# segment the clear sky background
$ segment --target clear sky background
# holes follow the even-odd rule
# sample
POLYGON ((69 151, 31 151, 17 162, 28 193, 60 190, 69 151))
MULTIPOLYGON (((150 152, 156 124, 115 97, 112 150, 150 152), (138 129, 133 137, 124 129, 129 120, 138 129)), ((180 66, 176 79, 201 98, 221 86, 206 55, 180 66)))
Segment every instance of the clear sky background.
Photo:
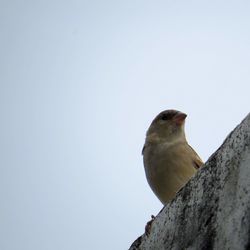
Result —
POLYGON ((172 1, 144 1, 140 0, 118 1, 75 1, 53 0, 25 1, 1 0, 0 5, 0 186, 0 250, 96 250, 103 249, 108 250, 127 249, 136 238, 143 233, 145 224, 152 214, 156 215, 162 206, 147 185, 142 162, 141 150, 145 139, 145 133, 152 119, 162 110, 174 108, 187 113, 186 128, 187 139, 204 161, 218 148, 229 133, 249 113, 250 104, 250 1, 172 1))

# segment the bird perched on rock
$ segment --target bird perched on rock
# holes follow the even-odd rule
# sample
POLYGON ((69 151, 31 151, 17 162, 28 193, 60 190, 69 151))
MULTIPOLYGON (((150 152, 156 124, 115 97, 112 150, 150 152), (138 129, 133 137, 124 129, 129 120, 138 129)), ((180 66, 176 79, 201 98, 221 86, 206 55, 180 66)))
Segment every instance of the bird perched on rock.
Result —
POLYGON ((166 110, 157 115, 155 119, 152 122, 146 134, 146 140, 142 152, 145 171, 147 180, 152 190, 162 203, 165 204, 173 199, 178 191, 182 188, 201 166, 203 163, 201 159, 188 143, 185 136, 184 126, 187 115, 186 114, 176 110, 166 110))

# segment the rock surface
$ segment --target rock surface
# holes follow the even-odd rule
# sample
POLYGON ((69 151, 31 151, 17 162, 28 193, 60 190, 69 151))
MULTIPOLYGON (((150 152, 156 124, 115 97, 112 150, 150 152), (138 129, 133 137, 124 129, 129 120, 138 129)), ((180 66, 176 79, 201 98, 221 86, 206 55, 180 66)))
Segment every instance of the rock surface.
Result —
POLYGON ((226 139, 223 144, 208 160, 205 165, 186 185, 177 195, 173 201, 165 206, 152 223, 150 234, 147 237, 145 234, 140 237, 131 245, 130 250, 149 249, 159 250, 164 249, 188 250, 195 249, 201 250, 216 249, 220 250, 227 249, 239 250, 250 249, 250 113, 230 134, 226 139))

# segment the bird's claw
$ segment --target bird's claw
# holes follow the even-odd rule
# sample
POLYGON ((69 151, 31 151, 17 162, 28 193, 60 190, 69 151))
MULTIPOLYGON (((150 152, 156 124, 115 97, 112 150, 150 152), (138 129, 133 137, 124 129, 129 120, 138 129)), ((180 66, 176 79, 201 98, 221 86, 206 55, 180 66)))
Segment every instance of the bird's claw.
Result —
POLYGON ((147 223, 145 227, 145 232, 146 236, 149 236, 151 229, 152 224, 156 217, 153 215, 151 215, 151 220, 147 222, 147 223))

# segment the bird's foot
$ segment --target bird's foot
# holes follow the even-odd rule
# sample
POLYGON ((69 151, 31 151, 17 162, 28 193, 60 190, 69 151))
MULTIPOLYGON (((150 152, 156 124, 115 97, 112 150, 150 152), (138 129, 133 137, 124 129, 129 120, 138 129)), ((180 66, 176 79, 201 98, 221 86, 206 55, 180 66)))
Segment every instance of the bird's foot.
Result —
POLYGON ((145 232, 146 236, 149 236, 151 229, 152 224, 156 217, 153 215, 151 215, 151 220, 147 222, 147 223, 145 227, 145 232))

